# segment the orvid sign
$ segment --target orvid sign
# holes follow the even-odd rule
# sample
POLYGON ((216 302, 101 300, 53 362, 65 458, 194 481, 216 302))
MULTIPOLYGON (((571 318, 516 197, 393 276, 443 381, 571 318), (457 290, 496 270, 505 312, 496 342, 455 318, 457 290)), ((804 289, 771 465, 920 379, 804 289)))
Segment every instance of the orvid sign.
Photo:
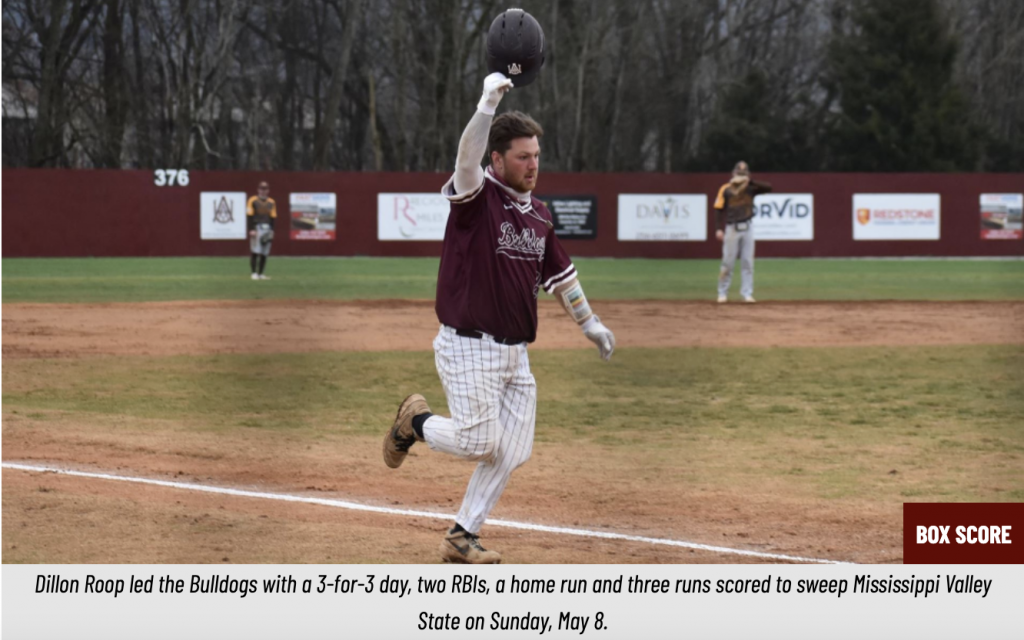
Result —
POLYGON ((758 241, 787 240, 810 241, 814 239, 814 194, 804 193, 795 194, 777 193, 757 195, 754 200, 754 226, 755 236, 758 241))

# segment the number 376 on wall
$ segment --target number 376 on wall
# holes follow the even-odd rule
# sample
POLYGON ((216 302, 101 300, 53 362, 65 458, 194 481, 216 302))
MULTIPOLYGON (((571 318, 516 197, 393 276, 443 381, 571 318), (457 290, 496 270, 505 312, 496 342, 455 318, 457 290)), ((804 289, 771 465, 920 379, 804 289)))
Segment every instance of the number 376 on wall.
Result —
POLYGON ((154 171, 154 182, 156 186, 187 186, 189 183, 189 172, 185 169, 158 169, 154 171))

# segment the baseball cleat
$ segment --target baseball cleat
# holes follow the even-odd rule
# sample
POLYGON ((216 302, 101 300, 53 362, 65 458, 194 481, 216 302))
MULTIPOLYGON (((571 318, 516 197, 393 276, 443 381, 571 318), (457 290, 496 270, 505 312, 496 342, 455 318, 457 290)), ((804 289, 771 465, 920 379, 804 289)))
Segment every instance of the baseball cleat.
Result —
POLYGON ((744 298, 743 299, 745 303, 755 303, 756 301, 752 296, 748 295, 749 296, 744 296, 744 298))
POLYGON ((254 280, 258 280, 260 279, 258 274, 254 273, 252 274, 251 275, 251 279, 254 280))
POLYGON ((393 425, 386 434, 383 445, 383 455, 386 465, 391 468, 398 468, 403 462, 411 446, 421 440, 416 434, 412 425, 412 419, 417 415, 431 412, 422 394, 411 394, 400 405, 393 425))
POLYGON ((717 303, 722 304, 726 303, 727 301, 727 296, 723 295, 719 295, 717 299, 717 303))
POLYGON ((442 543, 440 549, 442 561, 446 563, 475 564, 499 564, 502 556, 497 552, 484 549, 479 542, 478 536, 465 531, 460 531, 456 533, 449 532, 442 543))
POLYGON ((258 278, 261 280, 269 280, 270 278, 270 277, 263 274, 259 274, 258 278))

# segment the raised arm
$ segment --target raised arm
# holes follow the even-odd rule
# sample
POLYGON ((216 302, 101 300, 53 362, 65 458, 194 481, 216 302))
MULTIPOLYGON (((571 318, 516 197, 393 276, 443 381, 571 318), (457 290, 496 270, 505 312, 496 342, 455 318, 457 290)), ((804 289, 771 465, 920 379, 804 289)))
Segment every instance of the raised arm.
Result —
POLYGON ((773 190, 771 184, 763 181, 756 181, 751 178, 748 188, 753 195, 769 193, 773 190))
POLYGON ((578 279, 574 277, 570 280, 561 284, 554 289, 553 293, 576 323, 581 327, 585 336, 597 345, 602 359, 608 361, 614 351, 615 345, 615 336, 600 320, 592 311, 578 279))
POLYGON ((474 191, 483 183, 484 175, 481 165, 481 160, 486 152, 490 128, 497 106, 504 94, 513 87, 512 82, 501 73, 493 73, 485 78, 483 92, 476 112, 469 122, 461 137, 458 152, 454 177, 454 185, 456 194, 462 194, 474 191))

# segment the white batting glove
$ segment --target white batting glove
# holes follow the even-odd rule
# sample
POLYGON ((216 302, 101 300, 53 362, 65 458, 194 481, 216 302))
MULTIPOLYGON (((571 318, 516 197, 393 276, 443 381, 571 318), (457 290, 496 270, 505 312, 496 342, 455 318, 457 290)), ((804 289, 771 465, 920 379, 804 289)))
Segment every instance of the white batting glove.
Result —
POLYGON ((479 112, 489 115, 494 115, 499 102, 505 93, 513 87, 512 81, 499 72, 494 72, 486 77, 484 81, 483 94, 477 106, 479 112))
POLYGON ((610 360, 615 347, 615 338, 613 333, 600 320, 595 314, 582 325, 584 335, 598 346, 601 358, 606 361, 610 360))

